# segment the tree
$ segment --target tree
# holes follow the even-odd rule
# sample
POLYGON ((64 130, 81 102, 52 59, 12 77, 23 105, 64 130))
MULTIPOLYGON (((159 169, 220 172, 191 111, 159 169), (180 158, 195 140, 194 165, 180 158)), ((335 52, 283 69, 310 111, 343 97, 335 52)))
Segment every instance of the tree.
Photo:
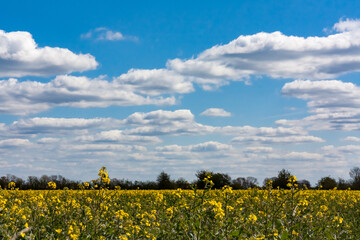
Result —
POLYGON ((246 189, 256 187, 258 183, 256 178, 250 176, 246 178, 242 177, 239 177, 235 179, 232 181, 232 185, 233 189, 246 189))
POLYGON ((322 186, 322 189, 328 190, 337 187, 337 183, 335 179, 330 177, 331 176, 326 176, 328 177, 324 177, 319 180, 317 186, 320 187, 322 186))
POLYGON ((191 189, 191 185, 183 178, 179 178, 175 183, 177 188, 186 189, 191 189))
POLYGON ((359 190, 360 190, 360 169, 359 167, 355 167, 350 170, 349 174, 351 178, 351 185, 352 189, 359 190))
POLYGON ((196 172, 197 179, 196 184, 199 189, 203 189, 205 186, 205 182, 203 181, 206 177, 211 176, 210 178, 213 182, 214 184, 213 188, 219 189, 225 186, 226 185, 230 185, 231 183, 231 178, 228 174, 220 173, 215 173, 203 170, 196 172))
POLYGON ((258 182, 257 178, 250 176, 246 178, 246 183, 245 185, 246 189, 248 188, 252 188, 257 187, 258 183, 258 182))
POLYGON ((287 187, 288 181, 289 177, 290 179, 291 174, 288 170, 284 169, 282 169, 282 170, 278 172, 278 176, 274 178, 273 177, 272 187, 274 188, 278 188, 278 187, 282 189, 289 189, 288 185, 287 187))
POLYGON ((347 181, 341 178, 339 178, 337 184, 337 188, 340 190, 345 190, 349 188, 351 188, 351 183, 350 183, 347 181))
POLYGON ((206 188, 205 187, 205 184, 204 179, 209 176, 212 176, 213 174, 214 173, 209 171, 203 170, 199 170, 201 171, 197 171, 196 175, 197 179, 195 183, 196 183, 197 188, 202 189, 206 188))
POLYGON ((310 189, 311 187, 311 185, 309 181, 305 179, 301 180, 298 181, 298 186, 301 188, 305 188, 310 189))
POLYGON ((174 187, 174 183, 171 181, 170 176, 170 175, 166 173, 163 171, 158 175, 157 180, 157 184, 159 189, 173 189, 174 187))

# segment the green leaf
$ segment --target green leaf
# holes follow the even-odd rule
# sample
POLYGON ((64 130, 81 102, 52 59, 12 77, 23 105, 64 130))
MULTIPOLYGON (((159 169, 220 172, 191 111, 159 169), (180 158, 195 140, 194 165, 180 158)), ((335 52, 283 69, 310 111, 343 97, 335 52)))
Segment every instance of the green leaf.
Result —
POLYGON ((281 234, 281 238, 279 239, 284 240, 289 239, 288 235, 289 237, 289 233, 286 231, 285 231, 281 234))
POLYGON ((236 237, 238 237, 240 235, 240 231, 239 230, 235 230, 231 232, 231 236, 236 237))

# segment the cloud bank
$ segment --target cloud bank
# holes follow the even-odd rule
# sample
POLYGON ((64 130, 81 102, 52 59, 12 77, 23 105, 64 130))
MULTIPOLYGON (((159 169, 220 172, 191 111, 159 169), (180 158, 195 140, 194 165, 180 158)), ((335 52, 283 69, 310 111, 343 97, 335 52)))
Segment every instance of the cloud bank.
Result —
POLYGON ((292 120, 282 119, 275 122, 278 124, 284 126, 305 126, 310 130, 342 130, 347 131, 360 130, 360 87, 350 82, 344 82, 337 80, 311 81, 309 80, 296 80, 290 83, 286 83, 282 89, 282 94, 286 96, 297 98, 307 101, 307 105, 311 115, 300 120, 292 120))
POLYGON ((21 82, 16 79, 0 80, 0 114, 26 115, 41 112, 59 106, 63 106, 83 108, 95 107, 122 106, 153 105, 172 105, 176 103, 175 97, 171 96, 166 97, 158 96, 151 97, 142 95, 134 89, 116 81, 109 81, 101 79, 90 79, 86 77, 78 77, 65 75, 61 75, 47 83, 43 83, 34 81, 25 81, 21 82))
POLYGON ((196 77, 200 84, 204 84, 221 85, 230 80, 245 80, 253 75, 265 75, 275 78, 329 79, 350 72, 360 72, 360 20, 342 20, 333 26, 338 33, 323 37, 307 37, 287 36, 280 32, 267 33, 263 32, 252 35, 243 35, 227 44, 215 46, 202 52, 195 58, 184 60, 179 59, 169 60, 167 64, 168 68, 182 75, 196 77))

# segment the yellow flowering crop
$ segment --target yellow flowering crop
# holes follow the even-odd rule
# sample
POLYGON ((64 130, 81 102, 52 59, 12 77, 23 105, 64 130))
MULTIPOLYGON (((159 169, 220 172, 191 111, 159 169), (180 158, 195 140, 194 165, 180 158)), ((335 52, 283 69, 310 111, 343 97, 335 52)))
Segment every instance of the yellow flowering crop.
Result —
MULTIPOLYGON (((13 184, 7 189, 0 189, 0 239, 10 239, 16 235, 19 239, 161 239, 321 239, 360 239, 360 192, 347 190, 300 190, 295 186, 296 177, 289 178, 291 190, 282 190, 272 189, 269 183, 264 191, 259 189, 243 190, 232 190, 229 186, 219 190, 206 189, 202 190, 109 190, 104 187, 108 182, 106 169, 101 169, 97 183, 101 188, 91 190, 84 184, 83 190, 53 190, 57 186, 49 182, 49 190, 28 190, 24 191, 16 190, 13 184)), ((206 182, 211 186, 210 178, 206 182)))

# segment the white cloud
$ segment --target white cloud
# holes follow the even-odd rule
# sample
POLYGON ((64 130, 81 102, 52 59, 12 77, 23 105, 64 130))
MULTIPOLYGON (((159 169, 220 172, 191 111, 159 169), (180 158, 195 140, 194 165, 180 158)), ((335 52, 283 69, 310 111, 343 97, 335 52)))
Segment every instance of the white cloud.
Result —
POLYGON ((147 113, 135 113, 130 116, 122 123, 137 126, 139 127, 125 130, 126 134, 149 135, 205 135, 213 132, 214 128, 215 127, 203 125, 194 121, 194 116, 189 110, 183 109, 181 110, 171 111, 167 111, 159 110, 147 113))
POLYGON ((255 153, 269 153, 273 152, 273 148, 271 147, 257 146, 255 147, 249 147, 245 148, 244 152, 255 153))
MULTIPOLYGON (((307 132, 300 128, 286 128, 282 127, 274 128, 269 127, 231 126, 220 127, 208 125, 204 125, 195 121, 194 116, 190 110, 184 109, 173 111, 169 111, 159 110, 146 113, 137 112, 122 120, 118 119, 106 118, 82 119, 84 118, 41 118, 37 117, 15 121, 8 125, 2 124, 0 130, 2 138, 17 138, 21 136, 28 138, 43 137, 37 141, 39 144, 51 142, 61 134, 64 137, 75 137, 79 141, 95 143, 105 143, 130 144, 135 143, 139 145, 143 144, 160 143, 159 136, 172 136, 189 135, 193 136, 208 135, 236 136, 232 140, 233 143, 253 144, 256 143, 275 144, 280 143, 293 143, 324 142, 320 137, 309 136, 307 132), (105 129, 108 131, 98 132, 105 129)), ((219 149, 226 146, 221 143, 209 141, 206 144, 193 146, 194 151, 201 149, 219 149)))
POLYGON ((360 158, 359 159, 360 149, 360 145, 347 145, 339 146, 327 145, 322 148, 323 155, 327 158, 333 160, 339 160, 346 161, 346 164, 350 165, 349 166, 349 168, 356 164, 356 166, 359 162, 360 158))
POLYGON ((113 156, 114 155, 119 151, 124 151, 129 152, 140 151, 145 152, 147 151, 146 147, 134 145, 111 144, 108 143, 104 144, 100 144, 98 143, 96 144, 78 144, 70 145, 69 144, 68 149, 73 151, 94 152, 98 152, 102 153, 108 151, 106 152, 111 152, 113 156))
POLYGON ((288 152, 290 153, 282 154, 273 154, 269 155, 269 158, 273 159, 284 160, 293 160, 298 161, 315 160, 319 160, 323 158, 323 156, 322 155, 318 153, 300 152, 288 152))
POLYGON ((263 143, 296 143, 323 142, 323 139, 309 135, 304 129, 297 127, 286 128, 282 127, 275 128, 267 127, 237 126, 229 126, 221 127, 206 125, 196 122, 194 116, 190 110, 184 109, 180 109, 182 110, 170 111, 159 110, 146 113, 142 113, 138 112, 121 121, 124 126, 132 126, 135 128, 128 128, 124 130, 124 133, 131 135, 155 136, 170 135, 176 136, 183 135, 205 135, 214 134, 236 136, 233 140, 234 143, 254 143, 258 142, 263 143))
POLYGON ((0 29, 0 77, 12 77, 35 76, 46 76, 76 72, 80 72, 97 68, 98 64, 93 56, 89 54, 76 54, 65 48, 51 47, 38 47, 32 36, 29 32, 6 32, 0 29))
POLYGON ((354 154, 358 155, 360 152, 360 145, 348 145, 344 146, 341 146, 337 147, 337 150, 341 152, 341 153, 354 154))
POLYGON ((85 39, 89 39, 92 38, 96 40, 107 41, 122 41, 127 40, 134 41, 138 41, 138 38, 134 36, 124 35, 120 32, 116 31, 113 31, 107 28, 103 27, 100 27, 81 35, 81 38, 85 39))
POLYGON ((281 136, 306 135, 307 133, 305 130, 299 127, 293 127, 289 128, 281 127, 274 128, 270 127, 254 127, 246 125, 244 126, 231 126, 219 127, 215 129, 215 133, 216 133, 224 135, 233 135, 254 136, 265 136, 272 137, 281 136))
POLYGON ((360 142, 360 138, 358 137, 353 136, 349 136, 347 137, 341 140, 346 141, 360 142))
POLYGON ((358 130, 360 129, 360 87, 352 83, 348 83, 336 80, 312 81, 308 80, 298 80, 288 83, 286 83, 282 89, 282 95, 293 97, 308 101, 307 105, 311 114, 311 115, 300 120, 289 120, 283 119, 276 121, 277 124, 285 126, 307 126, 309 130, 343 130, 347 131, 358 130))
MULTIPOLYGON (((57 106, 64 106, 85 108, 94 107, 152 105, 171 105, 177 103, 174 94, 186 94, 194 91, 194 83, 201 85, 204 89, 209 90, 228 83, 233 80, 248 80, 251 75, 266 75, 276 78, 305 78, 318 79, 329 78, 349 72, 355 72, 360 70, 360 21, 346 19, 334 24, 334 29, 340 32, 324 37, 307 37, 287 36, 279 32, 269 33, 258 33, 253 35, 241 36, 227 44, 215 46, 202 52, 195 58, 185 60, 177 59, 169 60, 166 68, 149 70, 143 69, 132 69, 111 81, 107 81, 103 79, 90 79, 85 77, 59 76, 47 83, 25 81, 21 82, 14 79, 0 81, 0 113, 19 115, 25 115, 41 112, 57 106)), ((45 47, 39 48, 28 32, 17 32, 7 33, 0 31, 0 70, 0 76, 17 76, 32 75, 39 76, 86 70, 95 68, 97 64, 94 58, 89 55, 77 55, 66 49, 45 47), (16 73, 7 74, 11 69, 16 73)), ((126 35, 104 28, 98 28, 83 35, 83 38, 98 37, 109 40, 115 40, 126 39, 126 35)), ((215 113, 210 111, 206 114, 229 115, 224 112, 215 113)))
POLYGON ((230 151, 232 150, 232 146, 230 145, 214 141, 208 141, 210 142, 206 142, 197 144, 183 146, 177 145, 168 145, 159 147, 155 147, 156 151, 160 152, 188 154, 200 153, 215 152, 226 151, 230 151))
POLYGON ((194 90, 193 84, 185 77, 172 71, 165 69, 154 69, 150 70, 138 69, 130 69, 127 73, 123 74, 116 78, 116 83, 131 91, 137 92, 144 95, 154 96, 163 94, 176 93, 181 93, 181 94, 193 92, 194 90))
POLYGON ((223 117, 230 117, 231 115, 231 113, 224 110, 225 109, 217 108, 211 108, 207 109, 200 114, 201 115, 206 116, 223 117))
POLYGON ((29 145, 31 144, 29 140, 27 139, 22 139, 12 138, 14 139, 10 139, 0 140, 0 148, 5 148, 20 147, 24 146, 29 145))
POLYGON ((172 96, 166 97, 158 96, 154 97, 144 96, 130 90, 115 81, 110 82, 102 79, 90 79, 86 77, 79 77, 62 75, 47 83, 28 81, 20 82, 16 79, 0 80, 0 113, 18 115, 26 115, 41 112, 57 106, 64 106, 84 108, 95 107, 107 107, 112 105, 119 106, 154 105, 171 105, 176 103, 176 99, 172 96))
POLYGON ((333 26, 333 29, 339 32, 353 31, 356 30, 360 29, 360 21, 355 19, 347 19, 345 20, 341 19, 340 21, 333 26))
POLYGON ((176 145, 168 145, 154 148, 157 150, 155 151, 164 152, 182 152, 183 150, 183 146, 181 146, 174 144, 176 145))
POLYGON ((168 125, 172 123, 173 122, 188 122, 192 123, 194 120, 194 116, 189 109, 180 109, 180 110, 170 111, 158 110, 145 113, 143 112, 136 112, 127 117, 124 121, 123 119, 123 124, 128 125, 134 126, 151 125, 168 125))
POLYGON ((85 135, 77 138, 77 140, 87 142, 108 143, 132 144, 136 143, 137 144, 141 145, 142 144, 157 144, 162 142, 158 137, 154 136, 147 136, 129 135, 125 133, 121 130, 110 130, 108 131, 103 131, 94 135, 85 135))
POLYGON ((92 119, 76 118, 43 118, 35 117, 37 118, 23 119, 19 120, 12 123, 9 127, 10 130, 18 133, 25 134, 29 134, 48 133, 58 134, 67 131, 69 132, 82 130, 97 129, 109 128, 119 126, 120 122, 119 120, 108 118, 96 118, 92 119))
POLYGON ((227 144, 220 143, 215 141, 210 141, 208 142, 202 143, 190 146, 190 151, 195 152, 210 152, 223 151, 227 151, 232 149, 232 146, 227 144))
POLYGON ((184 60, 179 59, 169 60, 167 64, 168 68, 182 75, 194 77, 197 82, 207 88, 211 85, 218 86, 225 84, 230 80, 245 80, 252 75, 266 75, 275 78, 298 78, 327 79, 335 77, 348 72, 360 72, 360 20, 345 20, 334 25, 334 29, 340 32, 324 37, 308 37, 286 36, 280 32, 266 33, 262 32, 252 35, 239 36, 238 38, 225 45, 217 45, 201 53, 195 58, 184 60))
POLYGON ((318 137, 312 136, 289 136, 281 137, 283 136, 277 137, 253 136, 239 136, 241 137, 236 137, 232 139, 232 143, 257 143, 268 144, 285 143, 292 144, 305 143, 324 142, 324 140, 318 137))
POLYGON ((52 144, 60 142, 60 139, 58 138, 48 137, 46 138, 41 138, 36 141, 37 143, 42 144, 52 144))

